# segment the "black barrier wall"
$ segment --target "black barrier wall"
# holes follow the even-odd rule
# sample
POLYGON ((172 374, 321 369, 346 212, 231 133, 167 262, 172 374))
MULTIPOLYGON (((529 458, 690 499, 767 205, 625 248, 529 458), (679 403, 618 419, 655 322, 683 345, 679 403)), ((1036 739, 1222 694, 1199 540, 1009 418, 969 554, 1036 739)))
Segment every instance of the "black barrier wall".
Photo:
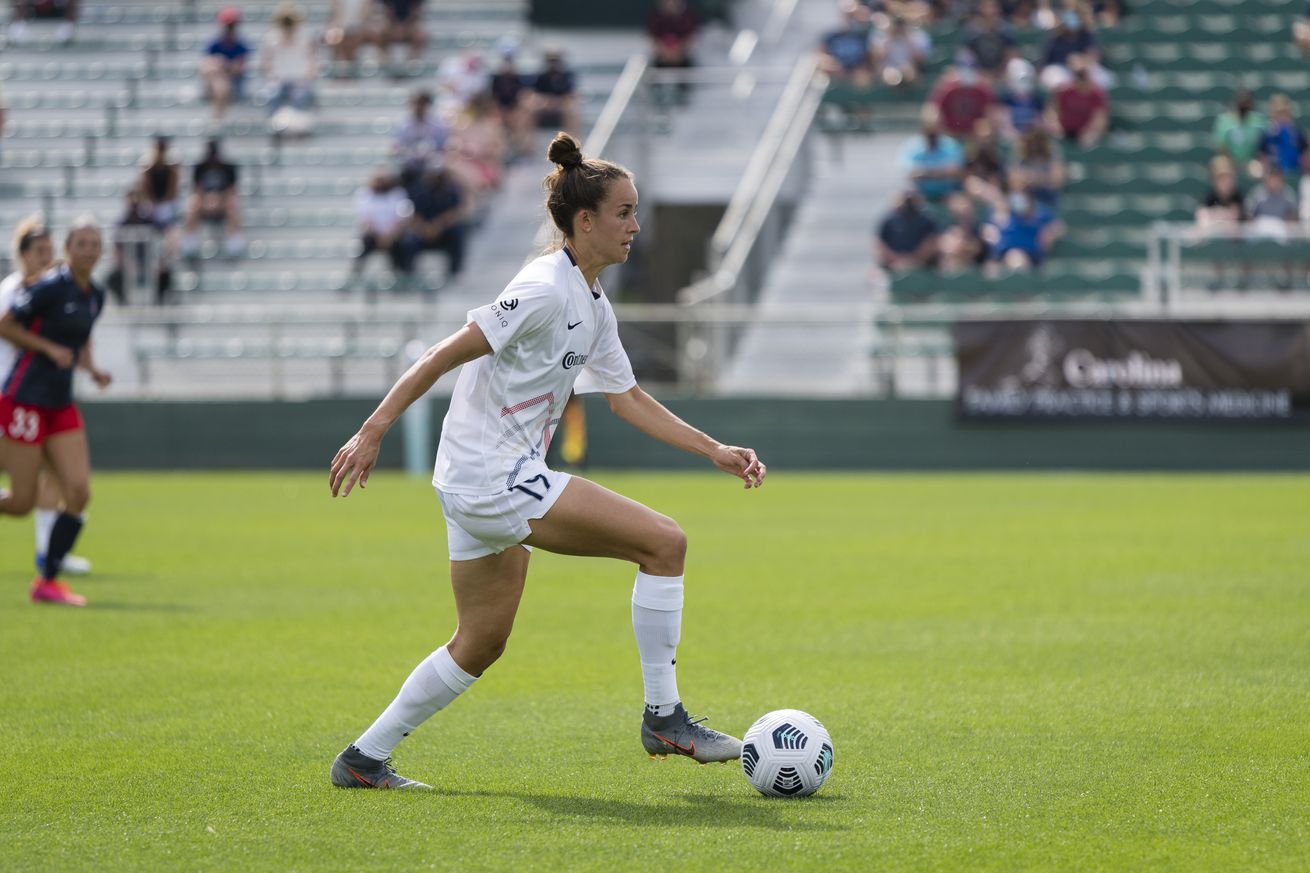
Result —
MULTIPOLYGON (((677 414, 719 439, 756 447, 774 472, 790 469, 991 470, 1099 469, 1114 470, 1310 470, 1310 427, 1288 422, 968 422, 957 419, 952 401, 856 401, 768 399, 664 399, 677 414)), ((97 469, 326 469, 334 453, 376 406, 375 400, 325 400, 300 402, 233 403, 87 402, 83 407, 97 469)), ((705 462, 652 440, 612 416, 602 398, 586 401, 591 466, 607 468, 705 468, 705 462)), ((404 429, 398 424, 383 443, 379 465, 396 469, 402 465, 404 429)), ((446 409, 445 398, 432 399, 435 431, 446 409)), ((435 452, 435 432, 426 456, 435 452)))

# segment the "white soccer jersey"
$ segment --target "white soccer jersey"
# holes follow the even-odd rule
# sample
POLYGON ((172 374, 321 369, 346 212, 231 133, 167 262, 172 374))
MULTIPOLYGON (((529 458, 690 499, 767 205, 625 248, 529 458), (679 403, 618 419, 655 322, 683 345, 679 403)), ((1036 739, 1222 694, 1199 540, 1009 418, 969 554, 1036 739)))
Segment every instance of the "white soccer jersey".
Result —
MULTIPOLYGON (((0 316, 9 311, 17 292, 22 286, 22 271, 17 271, 0 281, 0 316)), ((20 354, 19 349, 8 341, 0 339, 0 387, 4 383, 20 354)))
POLYGON ((545 455, 562 410, 572 392, 622 393, 637 385, 631 365, 619 338, 615 315, 598 282, 590 289, 566 249, 535 259, 524 267, 495 302, 469 311, 469 319, 483 331, 494 353, 463 365, 443 425, 432 484, 445 493, 481 495, 500 493, 513 487, 524 464, 545 455))

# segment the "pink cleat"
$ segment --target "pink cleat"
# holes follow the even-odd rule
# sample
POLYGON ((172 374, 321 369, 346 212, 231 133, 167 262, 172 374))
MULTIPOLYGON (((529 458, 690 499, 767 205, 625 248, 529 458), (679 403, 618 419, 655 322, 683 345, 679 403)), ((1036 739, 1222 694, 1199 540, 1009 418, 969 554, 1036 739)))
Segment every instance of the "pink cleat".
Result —
POLYGON ((66 583, 58 580, 48 580, 38 577, 32 584, 30 598, 34 603, 52 603, 79 607, 86 606, 86 598, 73 592, 66 583))

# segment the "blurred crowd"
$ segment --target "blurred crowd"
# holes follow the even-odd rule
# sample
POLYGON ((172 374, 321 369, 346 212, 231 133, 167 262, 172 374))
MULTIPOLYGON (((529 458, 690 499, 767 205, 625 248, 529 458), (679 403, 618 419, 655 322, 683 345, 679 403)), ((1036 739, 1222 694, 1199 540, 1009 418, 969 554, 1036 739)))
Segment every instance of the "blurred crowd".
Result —
POLYGON ((1111 75, 1101 63, 1098 29, 1115 25, 1123 11, 1122 3, 1069 0, 926 2, 919 0, 841 0, 841 25, 821 38, 820 65, 835 83, 859 91, 903 88, 920 82, 933 47, 927 24, 950 21, 961 35, 952 62, 932 84, 922 110, 920 131, 904 148, 900 161, 910 183, 875 227, 875 260, 887 271, 935 269, 950 272, 979 268, 990 274, 1040 267, 1065 229, 1059 218, 1060 194, 1066 180, 1064 147, 1093 147, 1104 135, 1109 124, 1111 75), (1018 30, 1040 32, 1040 51, 1024 58, 1018 30))
MULTIPOLYGON (((390 142, 353 198, 360 242, 351 273, 357 277, 372 254, 384 253, 404 286, 413 276, 418 258, 429 250, 446 256, 448 279, 462 271, 467 231, 480 220, 508 165, 520 155, 535 153, 534 134, 538 129, 565 130, 581 136, 576 75, 560 49, 547 48, 538 69, 520 70, 518 42, 506 37, 486 51, 472 49, 444 58, 430 74, 422 61, 428 41, 421 0, 332 0, 326 25, 319 30, 308 25, 304 5, 281 2, 267 20, 250 21, 238 5, 220 7, 196 65, 210 133, 201 158, 189 168, 182 167, 167 135, 156 135, 126 191, 113 245, 114 267, 107 285, 122 300, 128 283, 155 285, 161 301, 168 297, 177 261, 196 264, 208 253, 236 260, 248 247, 243 229, 240 166, 224 149, 223 138, 233 106, 250 105, 263 110, 270 135, 280 140, 313 137, 321 80, 330 76, 346 87, 362 73, 362 60, 373 60, 394 79, 404 77, 414 84, 406 110, 397 118, 390 142), (222 235, 214 245, 204 244, 208 227, 222 235)), ((76 40, 78 0, 13 0, 8 36, 16 45, 38 37, 39 29, 53 26, 59 43, 76 40)), ((652 25, 667 12, 664 60, 673 65, 691 62, 676 46, 688 47, 695 28, 681 0, 666 0, 652 17, 652 25)))
MULTIPOLYGON (((1199 237, 1213 239, 1268 239, 1284 241, 1303 234, 1303 227, 1310 227, 1310 182, 1305 173, 1310 156, 1308 137, 1295 118, 1293 104, 1286 94, 1276 93, 1269 98, 1266 112, 1259 111, 1254 96, 1247 90, 1236 91, 1231 108, 1216 117, 1213 132, 1214 155, 1209 164, 1209 187, 1196 208, 1195 219, 1199 237)), ((1222 261, 1215 261, 1210 290, 1227 287, 1232 280, 1222 261)), ((1281 290, 1293 287, 1293 267, 1289 257, 1273 279, 1281 290)), ((1250 284, 1252 262, 1239 258, 1235 287, 1244 291, 1250 284)))

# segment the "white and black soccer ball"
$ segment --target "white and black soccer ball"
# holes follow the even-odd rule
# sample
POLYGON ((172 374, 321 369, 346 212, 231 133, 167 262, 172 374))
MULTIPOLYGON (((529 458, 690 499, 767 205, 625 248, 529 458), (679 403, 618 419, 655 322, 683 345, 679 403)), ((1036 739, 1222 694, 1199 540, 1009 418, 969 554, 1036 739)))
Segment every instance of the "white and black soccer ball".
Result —
POLYGON ((803 711, 784 709, 768 713, 757 720, 744 736, 741 759, 743 770, 750 783, 764 795, 778 797, 795 797, 813 794, 823 785, 831 772, 834 761, 834 749, 828 732, 818 720, 803 711))

